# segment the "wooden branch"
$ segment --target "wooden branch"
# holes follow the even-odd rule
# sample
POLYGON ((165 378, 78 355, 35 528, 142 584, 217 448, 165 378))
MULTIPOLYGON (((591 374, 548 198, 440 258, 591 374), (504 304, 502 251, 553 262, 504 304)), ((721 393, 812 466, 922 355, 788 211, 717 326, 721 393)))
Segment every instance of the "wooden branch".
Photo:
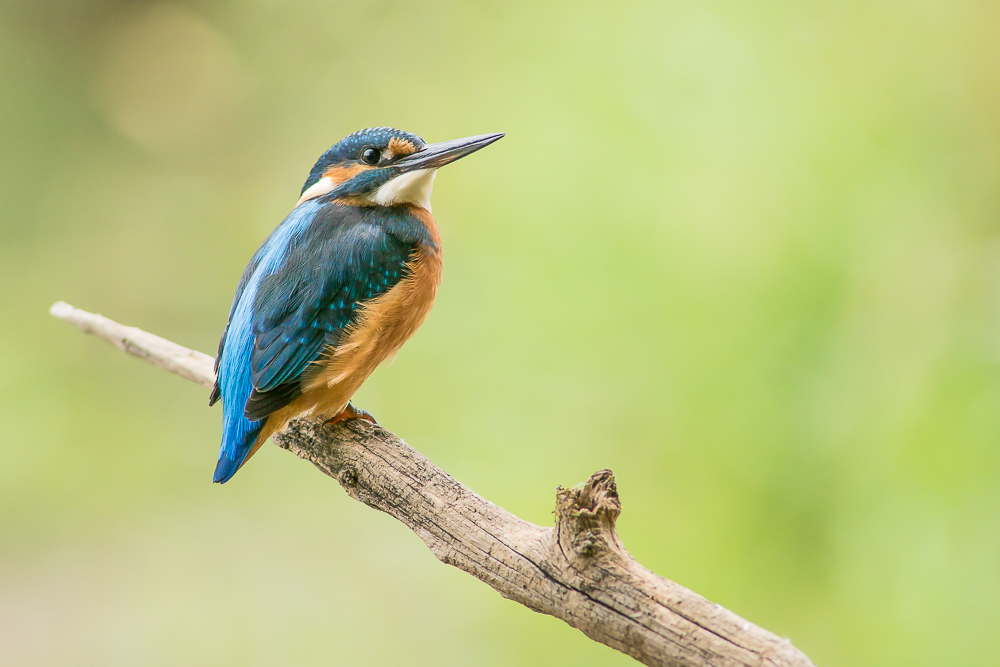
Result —
MULTIPOLYGON (((478 496, 388 431, 358 419, 329 427, 316 420, 298 419, 273 438, 278 445, 307 460, 340 483, 351 497, 392 516, 413 530, 442 562, 458 567, 490 585, 504 597, 560 619, 594 639, 651 666, 731 667, 757 665, 807 667, 813 663, 789 642, 641 566, 624 548, 614 528, 621 509, 613 472, 602 469, 578 487, 557 490, 555 527, 542 527, 526 522, 478 496)), ((50 313, 110 342, 129 353, 208 387, 214 382, 212 358, 139 330, 58 302, 50 313)))

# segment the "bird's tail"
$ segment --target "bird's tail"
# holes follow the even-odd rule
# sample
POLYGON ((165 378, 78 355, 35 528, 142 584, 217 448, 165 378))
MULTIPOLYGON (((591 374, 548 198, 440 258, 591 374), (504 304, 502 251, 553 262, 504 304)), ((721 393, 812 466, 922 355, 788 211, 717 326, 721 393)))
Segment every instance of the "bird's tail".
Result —
POLYGON ((213 482, 224 483, 229 480, 252 455, 259 446, 259 437, 267 420, 251 421, 243 417, 243 407, 241 403, 230 408, 224 400, 224 420, 223 437, 216 469, 213 478, 213 482))

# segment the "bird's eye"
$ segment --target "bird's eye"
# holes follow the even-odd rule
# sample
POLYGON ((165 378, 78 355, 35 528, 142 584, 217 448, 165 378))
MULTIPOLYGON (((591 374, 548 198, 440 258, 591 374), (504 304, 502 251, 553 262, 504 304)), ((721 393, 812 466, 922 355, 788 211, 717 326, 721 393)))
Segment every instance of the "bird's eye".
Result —
POLYGON ((362 150, 361 159, 364 163, 371 165, 375 165, 381 160, 381 152, 375 148, 369 147, 362 150))

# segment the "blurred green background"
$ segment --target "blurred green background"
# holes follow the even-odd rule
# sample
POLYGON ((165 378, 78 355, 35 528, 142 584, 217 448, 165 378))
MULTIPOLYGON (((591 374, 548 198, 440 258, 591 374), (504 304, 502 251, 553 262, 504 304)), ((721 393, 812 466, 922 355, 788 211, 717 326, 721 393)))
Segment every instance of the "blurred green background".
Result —
POLYGON ((361 127, 392 124, 434 141, 493 131, 507 131, 504 141, 439 173, 434 204, 445 242, 445 275, 436 308, 393 365, 373 375, 356 402, 475 491, 526 519, 549 526, 555 486, 575 484, 602 466, 615 469, 624 503, 620 535, 641 563, 791 640, 819 665, 1000 665, 1000 6, 995 1, 711 2, 379 2, 4 0, 0 4, 0 488, 0 662, 6 665, 626 665, 632 662, 555 620, 529 612, 434 558, 402 525, 355 502, 309 465, 269 445, 229 485, 211 485, 222 419, 202 388, 138 362, 46 315, 58 298, 210 353, 216 348, 237 278, 254 249, 290 209, 316 156, 341 137, 361 127))

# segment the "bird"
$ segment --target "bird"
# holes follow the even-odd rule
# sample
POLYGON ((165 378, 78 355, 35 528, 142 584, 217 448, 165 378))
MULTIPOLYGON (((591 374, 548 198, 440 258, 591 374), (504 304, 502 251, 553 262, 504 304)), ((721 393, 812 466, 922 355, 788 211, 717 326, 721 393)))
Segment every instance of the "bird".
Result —
POLYGON ((223 401, 223 435, 213 481, 221 484, 230 480, 271 435, 281 430, 295 416, 323 416, 330 425, 346 419, 363 419, 375 423, 374 416, 350 403, 354 393, 381 363, 392 358, 425 320, 433 304, 442 273, 442 240, 431 211, 430 198, 437 169, 479 150, 505 136, 500 132, 429 144, 416 134, 388 127, 374 127, 352 132, 323 153, 310 171, 294 208, 253 254, 239 281, 215 361, 216 378, 208 405, 223 401))

